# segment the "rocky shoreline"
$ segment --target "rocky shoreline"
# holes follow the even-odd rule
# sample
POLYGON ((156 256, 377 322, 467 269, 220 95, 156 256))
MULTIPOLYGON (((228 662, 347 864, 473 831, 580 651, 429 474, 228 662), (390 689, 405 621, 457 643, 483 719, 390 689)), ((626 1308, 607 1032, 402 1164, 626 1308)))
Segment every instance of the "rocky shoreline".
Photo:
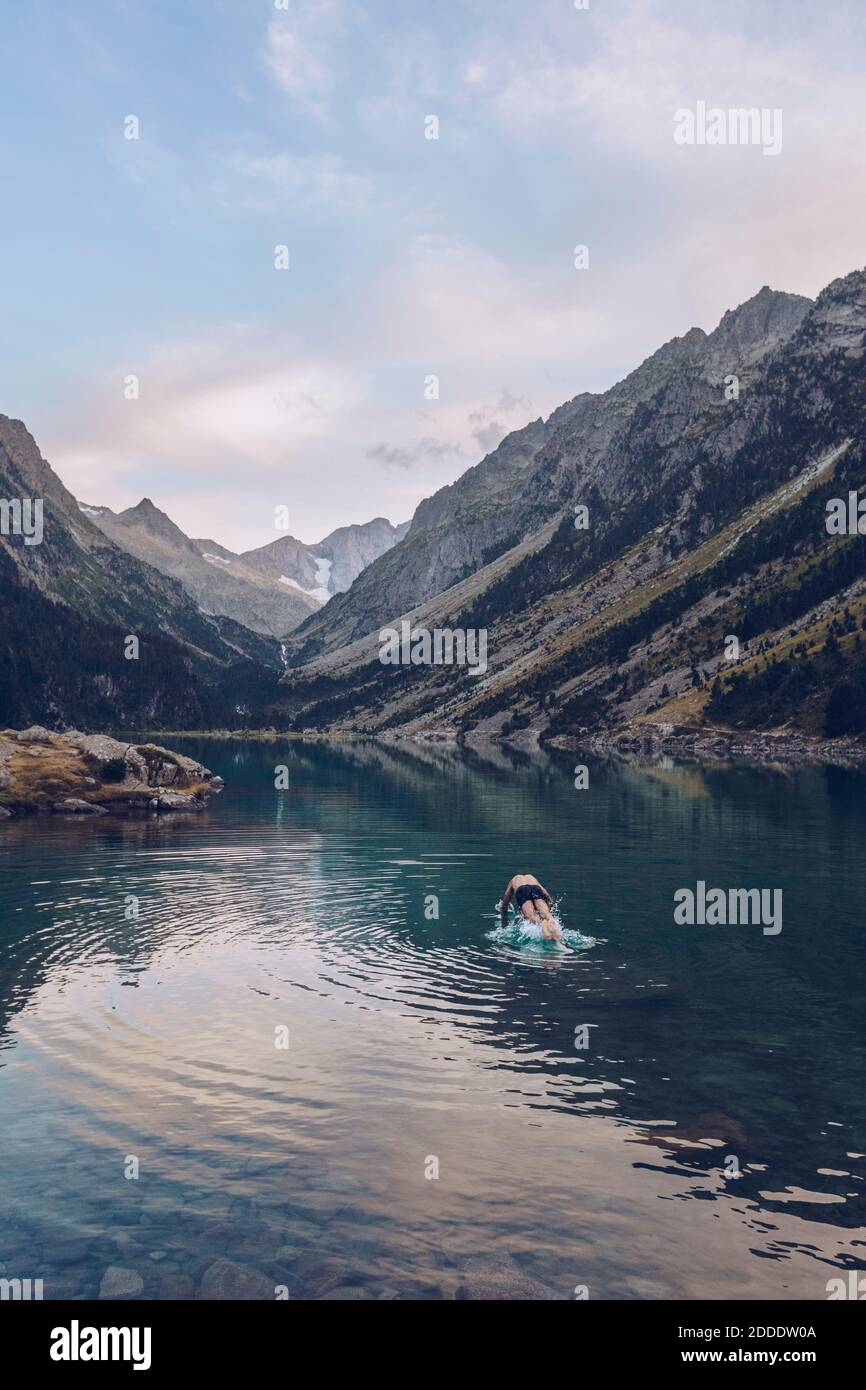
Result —
POLYGON ((735 760, 759 765, 776 764, 800 765, 821 763, 844 767, 866 766, 866 741, 850 737, 833 740, 792 732, 766 732, 700 728, 667 724, 634 724, 609 732, 588 732, 573 736, 562 736, 549 740, 550 746, 572 751, 583 749, 600 754, 641 754, 652 757, 662 756, 709 761, 735 760))
POLYGON ((616 755, 641 756, 654 760, 665 756, 683 760, 710 762, 736 761, 757 766, 781 765, 800 766, 820 764, 851 768, 866 765, 866 739, 847 737, 833 740, 789 731, 760 732, 664 724, 631 724, 612 731, 581 730, 578 734, 540 738, 537 730, 526 729, 504 738, 470 732, 462 735, 455 729, 427 729, 404 733, 397 731, 365 736, 391 743, 404 741, 422 744, 464 746, 481 749, 486 745, 514 748, 519 750, 546 749, 574 752, 582 750, 604 756, 616 755))
POLYGON ((210 796, 222 790, 223 781, 200 763, 152 743, 129 744, 108 736, 70 731, 56 734, 38 725, 22 731, 0 730, 0 820, 36 814, 59 814, 81 816, 145 814, 203 810, 210 796))
POLYGON ((709 761, 736 760, 757 765, 822 763, 845 767, 866 766, 866 739, 847 737, 832 740, 800 732, 739 730, 658 723, 634 723, 611 730, 587 730, 545 738, 530 727, 505 737, 461 731, 452 727, 405 731, 399 729, 380 732, 310 729, 301 731, 268 729, 178 731, 170 736, 218 741, 238 740, 261 742, 307 741, 345 743, 370 740, 388 743, 410 743, 479 746, 489 744, 523 749, 542 747, 572 752, 582 749, 599 754, 639 754, 709 761))

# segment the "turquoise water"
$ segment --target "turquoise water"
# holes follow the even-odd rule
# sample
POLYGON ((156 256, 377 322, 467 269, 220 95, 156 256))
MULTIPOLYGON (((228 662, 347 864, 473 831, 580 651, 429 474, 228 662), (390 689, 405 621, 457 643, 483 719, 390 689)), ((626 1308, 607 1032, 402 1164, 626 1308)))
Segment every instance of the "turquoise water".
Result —
POLYGON ((143 821, 43 820, 0 827, 0 1212, 0 1275, 44 1280, 45 1297, 92 1297, 112 1287, 166 1299, 229 1293, 300 1298, 571 1297, 581 1287, 593 1298, 826 1298, 826 1280, 866 1264, 863 1193, 866 1170, 866 945, 864 939, 866 783, 860 773, 591 764, 589 790, 574 790, 573 758, 362 743, 338 745, 171 740, 224 776, 228 788, 202 816, 143 821), (674 893, 701 880, 712 886, 783 889, 784 928, 675 926, 674 893), (510 875, 533 871, 555 896, 569 952, 500 930, 495 908, 510 875), (274 789, 275 765, 289 767, 289 789, 274 789))

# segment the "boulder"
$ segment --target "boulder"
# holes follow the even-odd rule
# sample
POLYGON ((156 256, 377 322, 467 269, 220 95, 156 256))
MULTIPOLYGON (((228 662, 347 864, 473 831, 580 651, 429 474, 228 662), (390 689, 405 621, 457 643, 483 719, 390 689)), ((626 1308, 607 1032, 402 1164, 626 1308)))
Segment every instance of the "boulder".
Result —
POLYGON ((254 1268, 221 1257, 212 1263, 203 1274, 197 1296, 200 1300, 246 1301, 263 1300, 273 1300, 275 1296, 275 1282, 254 1268))
POLYGON ((147 785, 148 770, 146 761, 134 746, 129 745, 124 756, 129 769, 128 775, 140 784, 147 785))
POLYGON ((151 744, 140 744, 134 750, 146 767, 146 779, 149 785, 156 787, 170 785, 180 787, 185 787, 192 783, 211 782, 212 775, 210 771, 194 760, 179 754, 175 754, 157 745, 151 744))
POLYGON ((130 745, 106 735, 96 734, 90 735, 81 733, 77 731, 70 731, 62 735, 63 739, 79 749, 84 753, 103 763, 116 759, 124 760, 130 745))
POLYGON ((196 810, 201 809, 203 804, 197 797, 192 794, 174 791, 162 791, 156 799, 157 809, 162 812, 167 811, 196 810))
POLYGON ((104 1273, 100 1286, 98 1297, 108 1299, 119 1299, 132 1298, 141 1294, 144 1289, 144 1282, 140 1275, 133 1270, 120 1266, 110 1266, 104 1273))
MULTIPOLYGON (((188 778, 195 781, 204 780, 210 780, 212 774, 200 763, 182 754, 172 754, 171 756, 188 778)), ((161 752, 168 751, 160 749, 161 752)))
POLYGON ((42 726, 35 725, 23 731, 20 731, 11 735, 17 742, 25 744, 31 743, 44 744, 50 744, 55 736, 42 726))
POLYGON ((126 772, 121 784, 129 787, 148 785, 148 765, 146 760, 134 745, 120 741, 110 736, 98 734, 85 734, 74 730, 63 734, 62 739, 102 765, 111 762, 123 762, 126 766, 126 772))
POLYGON ((509 1255, 478 1256, 468 1261, 462 1272, 461 1285, 457 1292, 456 1298, 483 1301, 501 1300, 518 1301, 533 1301, 550 1300, 557 1297, 552 1291, 521 1269, 509 1255))
POLYGON ((69 798, 63 801, 54 803, 52 808, 56 813, 73 814, 87 814, 102 815, 107 814, 103 807, 75 798, 69 798))

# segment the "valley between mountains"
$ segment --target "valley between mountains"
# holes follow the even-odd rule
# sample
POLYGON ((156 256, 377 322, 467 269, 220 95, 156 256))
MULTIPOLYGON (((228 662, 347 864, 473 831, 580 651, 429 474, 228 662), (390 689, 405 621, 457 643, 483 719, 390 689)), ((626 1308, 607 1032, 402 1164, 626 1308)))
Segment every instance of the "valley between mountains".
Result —
POLYGON ((208 539, 191 540, 149 499, 121 514, 71 497, 21 422, 0 416, 0 494, 45 499, 44 541, 31 546, 15 533, 0 536, 4 663, 0 683, 0 724, 95 729, 231 729, 584 742, 652 731, 858 740, 866 731, 866 539, 857 526, 857 501, 866 495, 866 270, 832 282, 814 301, 765 288, 706 333, 697 327, 670 341, 606 393, 582 394, 509 436, 475 467, 419 505, 410 523, 396 527, 383 518, 343 528, 311 547, 287 535, 240 556, 208 539), (418 630, 486 631, 487 667, 381 664, 380 632, 403 622, 418 630), (853 526, 828 527, 834 504, 853 498, 853 526), (140 658, 125 659, 124 639, 139 636, 140 658))

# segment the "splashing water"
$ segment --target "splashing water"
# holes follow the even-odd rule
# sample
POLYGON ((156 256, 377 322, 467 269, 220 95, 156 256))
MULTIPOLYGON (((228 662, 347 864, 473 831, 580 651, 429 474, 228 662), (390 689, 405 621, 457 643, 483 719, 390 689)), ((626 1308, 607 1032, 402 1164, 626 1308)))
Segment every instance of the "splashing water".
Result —
MULTIPOLYGON (((504 926, 500 924, 486 934, 488 940, 515 946, 533 945, 548 950, 560 950, 567 947, 573 950, 592 948, 596 943, 596 938, 585 935, 578 930, 564 927, 561 919, 558 902, 554 902, 551 913, 554 924, 559 928, 561 935, 561 942, 544 939, 540 925, 529 921, 521 915, 512 915, 504 926)), ((498 921, 501 914, 501 904, 497 904, 496 915, 498 921)))

